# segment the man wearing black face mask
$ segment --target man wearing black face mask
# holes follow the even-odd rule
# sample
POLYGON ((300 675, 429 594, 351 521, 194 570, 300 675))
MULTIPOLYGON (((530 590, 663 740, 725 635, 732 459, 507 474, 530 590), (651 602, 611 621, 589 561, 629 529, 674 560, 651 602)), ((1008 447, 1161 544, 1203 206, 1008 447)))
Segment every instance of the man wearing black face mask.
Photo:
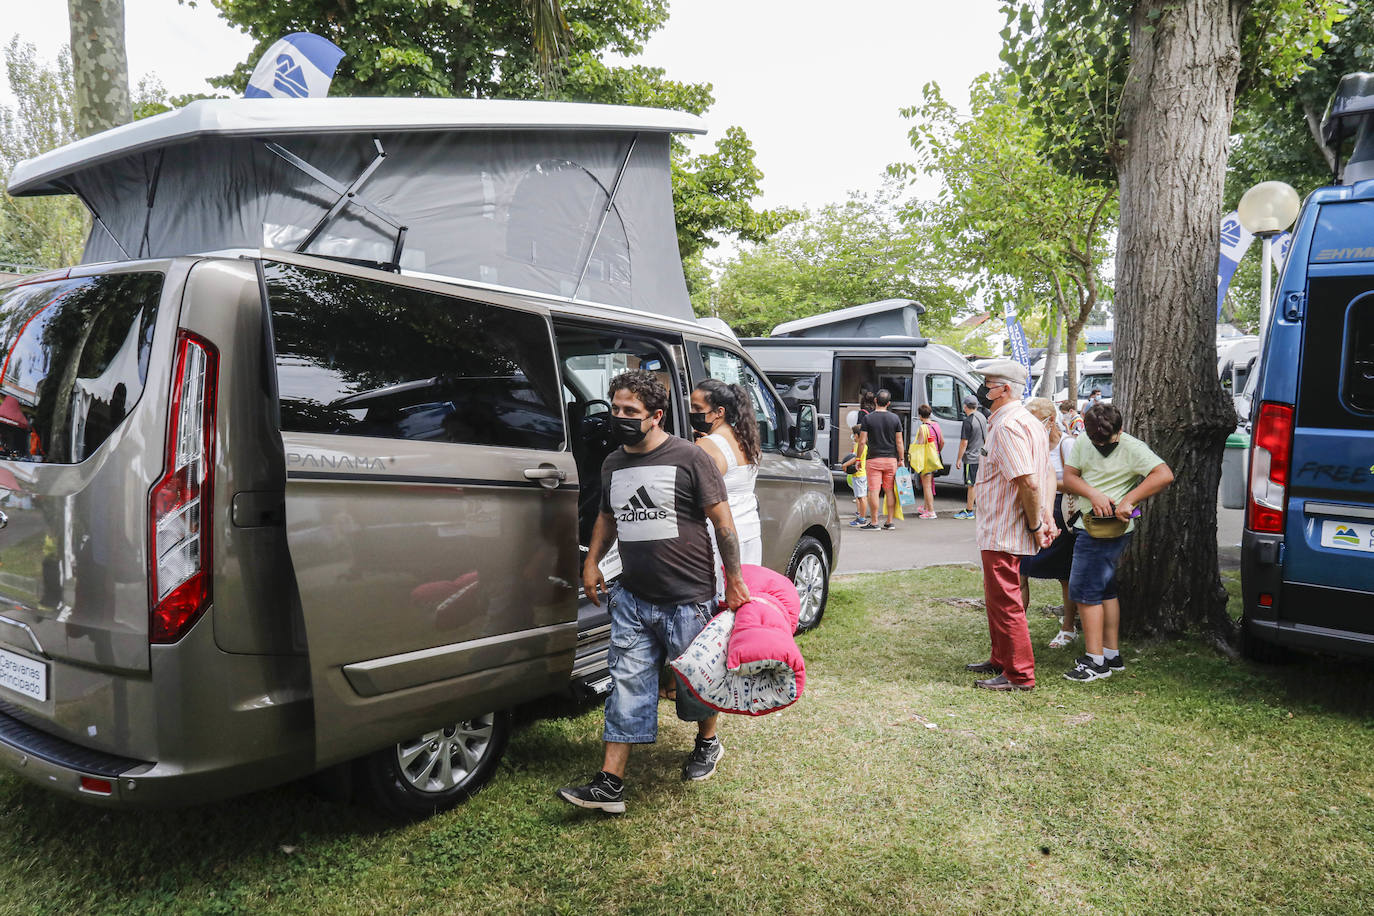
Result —
MULTIPOLYGON (((584 593, 598 607, 606 585, 599 563, 617 538, 623 570, 615 590, 609 593, 612 647, 607 658, 614 687, 606 700, 603 768, 587 785, 559 788, 557 795, 574 806, 623 813, 624 775, 631 745, 656 741, 659 674, 666 660, 682 654, 709 621, 716 592, 715 566, 706 520, 711 520, 725 573, 727 605, 734 610, 750 599, 740 571, 740 546, 721 473, 704 450, 661 429, 669 395, 653 373, 631 369, 611 381, 612 435, 622 446, 605 459, 602 471, 602 498, 583 571, 584 593)), ((676 703, 679 719, 698 722, 697 744, 682 769, 684 781, 710 778, 725 750, 716 735, 717 715, 679 684, 676 703)))

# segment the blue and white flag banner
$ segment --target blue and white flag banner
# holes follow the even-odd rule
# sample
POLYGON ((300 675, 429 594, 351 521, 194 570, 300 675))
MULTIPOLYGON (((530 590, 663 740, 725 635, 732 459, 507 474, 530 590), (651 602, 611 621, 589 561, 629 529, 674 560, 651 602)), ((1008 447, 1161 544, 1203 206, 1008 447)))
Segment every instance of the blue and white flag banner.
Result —
POLYGON ((1023 327, 1017 318, 1013 316, 1007 316, 1006 323, 1011 350, 1011 358, 1027 369, 1027 379, 1022 396, 1023 400, 1030 397, 1032 392, 1032 381, 1029 374, 1030 364, 1030 353, 1027 339, 1023 327))
POLYGON ((335 71, 345 53, 329 40, 313 33, 299 32, 288 35, 274 43, 263 55, 252 74, 244 93, 244 98, 320 98, 326 96, 335 71))
POLYGON ((1233 211, 1224 217, 1221 223, 1220 252, 1217 282, 1217 317, 1220 321, 1222 306, 1230 283, 1239 263, 1254 238, 1252 234, 1245 230, 1241 224, 1237 211, 1233 211))
POLYGON ((1293 238, 1290 232, 1286 231, 1273 239, 1272 244, 1271 256, 1276 267, 1282 273, 1293 238))

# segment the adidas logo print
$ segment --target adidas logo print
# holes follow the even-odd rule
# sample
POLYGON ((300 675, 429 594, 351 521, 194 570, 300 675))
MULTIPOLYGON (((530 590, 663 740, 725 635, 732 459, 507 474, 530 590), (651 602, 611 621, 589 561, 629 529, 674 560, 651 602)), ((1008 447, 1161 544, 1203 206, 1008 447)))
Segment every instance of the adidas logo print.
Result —
POLYGON ((668 512, 655 504, 644 486, 641 485, 629 499, 626 505, 618 509, 617 521, 621 522, 658 520, 668 518, 668 512))

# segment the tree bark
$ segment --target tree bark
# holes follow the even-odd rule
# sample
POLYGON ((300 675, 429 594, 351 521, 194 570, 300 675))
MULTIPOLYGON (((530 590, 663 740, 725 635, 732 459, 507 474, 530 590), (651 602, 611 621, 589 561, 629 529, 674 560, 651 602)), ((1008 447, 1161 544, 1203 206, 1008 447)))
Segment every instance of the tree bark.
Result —
POLYGON ((77 133, 83 137, 130 122, 131 112, 125 40, 124 0, 68 0, 77 133))
POLYGON ((1232 631, 1218 569, 1216 509, 1224 439, 1237 422, 1215 370, 1215 273, 1229 134, 1240 67, 1239 34, 1248 0, 1137 0, 1131 22, 1131 63, 1122 101, 1116 161, 1121 195, 1120 231, 1116 267, 1117 334, 1114 343, 1115 403, 1124 410, 1126 430, 1151 446, 1174 470, 1175 484, 1147 502, 1130 551, 1122 565, 1123 631, 1131 635, 1176 634, 1199 627, 1229 641, 1232 631))
POLYGON ((1039 397, 1053 398, 1055 391, 1055 384, 1060 353, 1059 340, 1062 327, 1064 323, 1064 303, 1062 290, 1059 286, 1057 278, 1055 278, 1056 297, 1050 318, 1045 358, 1045 365, 1038 392, 1039 397))

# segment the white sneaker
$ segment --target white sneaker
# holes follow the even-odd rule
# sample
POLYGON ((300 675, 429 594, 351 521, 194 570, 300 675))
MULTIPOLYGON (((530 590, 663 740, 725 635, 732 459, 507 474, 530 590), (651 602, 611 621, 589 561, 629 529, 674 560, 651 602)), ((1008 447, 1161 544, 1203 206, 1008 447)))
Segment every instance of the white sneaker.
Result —
POLYGON ((1048 644, 1050 648, 1063 648, 1069 645, 1079 637, 1077 631, 1070 631, 1060 630, 1054 638, 1048 644))

